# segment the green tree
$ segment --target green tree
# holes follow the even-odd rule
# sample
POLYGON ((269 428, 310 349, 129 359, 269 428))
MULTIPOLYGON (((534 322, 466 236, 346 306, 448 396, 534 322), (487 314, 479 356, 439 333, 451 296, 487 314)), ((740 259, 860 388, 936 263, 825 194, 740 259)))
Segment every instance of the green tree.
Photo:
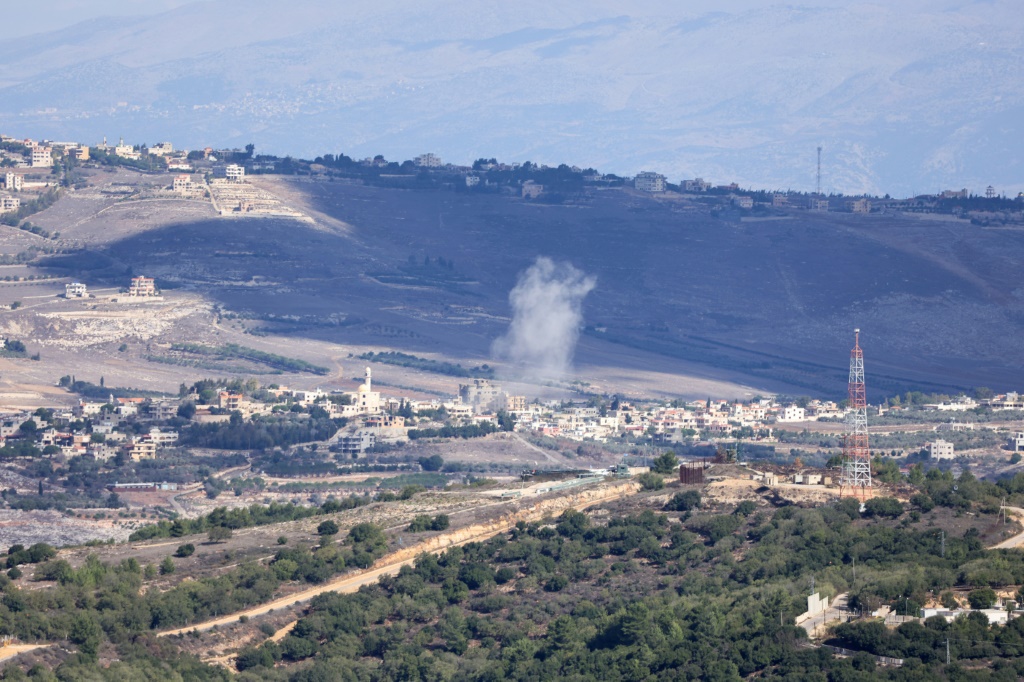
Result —
POLYGON ((195 551, 194 545, 190 543, 186 543, 181 545, 177 548, 174 555, 180 558, 184 558, 192 555, 195 551))
POLYGON ((322 536, 335 536, 339 531, 339 526, 332 520, 325 520, 318 525, 317 530, 318 535, 322 536))
POLYGON ((223 526, 215 526, 208 531, 208 540, 212 543, 218 543, 223 542, 231 538, 233 534, 231 529, 223 526))
POLYGON ((674 452, 670 450, 664 453, 654 460, 651 468, 653 472, 666 475, 671 474, 679 467, 679 461, 674 452))
POLYGON ((168 556, 163 559, 160 565, 159 571, 161 575, 169 575, 175 572, 175 566, 172 558, 168 556))
POLYGON ((968 600, 972 609, 988 609, 993 607, 997 598, 993 589, 987 587, 972 590, 968 595, 968 600))
POLYGON ((81 654, 91 660, 95 660, 102 640, 102 630, 100 626, 89 612, 78 611, 73 617, 68 633, 68 640, 77 645, 81 654))
POLYGON ((424 471, 433 472, 440 471, 444 464, 443 458, 439 455, 431 455, 433 456, 420 458, 419 463, 424 471))

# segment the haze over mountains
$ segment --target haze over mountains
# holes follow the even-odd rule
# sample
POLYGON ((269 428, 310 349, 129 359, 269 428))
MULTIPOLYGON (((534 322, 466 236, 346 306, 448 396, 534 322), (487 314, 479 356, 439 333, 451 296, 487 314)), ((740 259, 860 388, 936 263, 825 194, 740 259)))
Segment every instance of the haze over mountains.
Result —
POLYGON ((482 156, 555 164, 563 162, 627 175, 642 170, 771 188, 814 189, 815 146, 824 146, 823 188, 827 191, 907 194, 966 187, 980 193, 989 183, 1009 195, 1023 189, 1024 23, 1018 4, 1007 0, 913 1, 893 5, 815 0, 799 7, 749 1, 732 3, 548 3, 532 0, 513 4, 437 2, 428 4, 388 1, 331 4, 311 1, 222 0, 189 4, 158 15, 94 20, 50 33, 7 40, 0 48, 0 130, 97 142, 104 135, 137 143, 170 140, 180 147, 256 144, 259 152, 313 156, 327 152, 404 159, 429 150, 461 164, 482 156))

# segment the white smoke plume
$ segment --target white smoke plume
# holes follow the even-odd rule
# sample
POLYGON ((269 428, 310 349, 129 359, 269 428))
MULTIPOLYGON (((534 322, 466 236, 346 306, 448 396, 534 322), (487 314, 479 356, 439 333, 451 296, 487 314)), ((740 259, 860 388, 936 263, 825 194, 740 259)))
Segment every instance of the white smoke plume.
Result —
POLYGON ((559 379, 569 371, 577 340, 582 319, 582 301, 596 285, 596 278, 587 275, 568 263, 557 263, 546 257, 538 257, 530 267, 521 273, 509 296, 514 316, 507 332, 492 344, 492 356, 508 363, 518 377, 536 379, 559 379))

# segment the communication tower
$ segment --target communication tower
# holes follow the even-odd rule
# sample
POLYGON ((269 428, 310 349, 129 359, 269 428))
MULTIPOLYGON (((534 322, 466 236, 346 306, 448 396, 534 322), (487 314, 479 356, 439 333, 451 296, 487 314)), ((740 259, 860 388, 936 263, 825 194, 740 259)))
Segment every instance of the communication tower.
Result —
POLYGON ((816 193, 820 198, 821 192, 821 157, 822 147, 818 145, 817 150, 817 164, 816 187, 816 193))
POLYGON ((843 442, 843 460, 840 481, 840 497, 852 496, 863 501, 870 496, 872 485, 871 465, 868 438, 866 407, 866 396, 863 357, 863 353, 859 345, 859 329, 855 329, 855 347, 851 350, 848 395, 850 406, 843 442))

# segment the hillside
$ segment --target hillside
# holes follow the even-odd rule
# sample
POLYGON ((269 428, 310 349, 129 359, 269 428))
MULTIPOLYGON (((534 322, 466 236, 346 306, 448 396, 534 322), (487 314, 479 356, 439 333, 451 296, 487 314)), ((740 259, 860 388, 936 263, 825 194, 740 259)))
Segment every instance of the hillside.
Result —
MULTIPOLYGON (((316 218, 314 222, 213 217, 194 201, 124 201, 107 210, 71 195, 36 220, 77 243, 93 244, 92 253, 45 258, 46 272, 83 278, 92 286, 123 285, 126 268, 156 276, 170 290, 197 295, 234 323, 219 326, 217 334, 241 328, 276 337, 457 358, 475 364, 489 361, 491 343, 508 328, 508 294, 518 275, 540 255, 571 262, 598 282, 583 304, 584 330, 575 359, 582 379, 599 383, 611 374, 655 372, 740 382, 755 388, 841 395, 853 327, 862 328, 871 400, 911 389, 954 389, 986 385, 1009 391, 1024 383, 1018 337, 1022 310, 1016 282, 1023 237, 1016 229, 986 229, 961 221, 875 215, 789 213, 746 217, 716 214, 691 203, 657 199, 624 190, 593 191, 572 205, 545 205, 494 195, 441 191, 414 191, 265 177, 254 181, 316 218)), ((168 327, 161 340, 191 340, 168 327)), ((243 334, 230 339, 243 345, 261 342, 243 334)), ((304 359, 326 365, 322 349, 304 359)))

